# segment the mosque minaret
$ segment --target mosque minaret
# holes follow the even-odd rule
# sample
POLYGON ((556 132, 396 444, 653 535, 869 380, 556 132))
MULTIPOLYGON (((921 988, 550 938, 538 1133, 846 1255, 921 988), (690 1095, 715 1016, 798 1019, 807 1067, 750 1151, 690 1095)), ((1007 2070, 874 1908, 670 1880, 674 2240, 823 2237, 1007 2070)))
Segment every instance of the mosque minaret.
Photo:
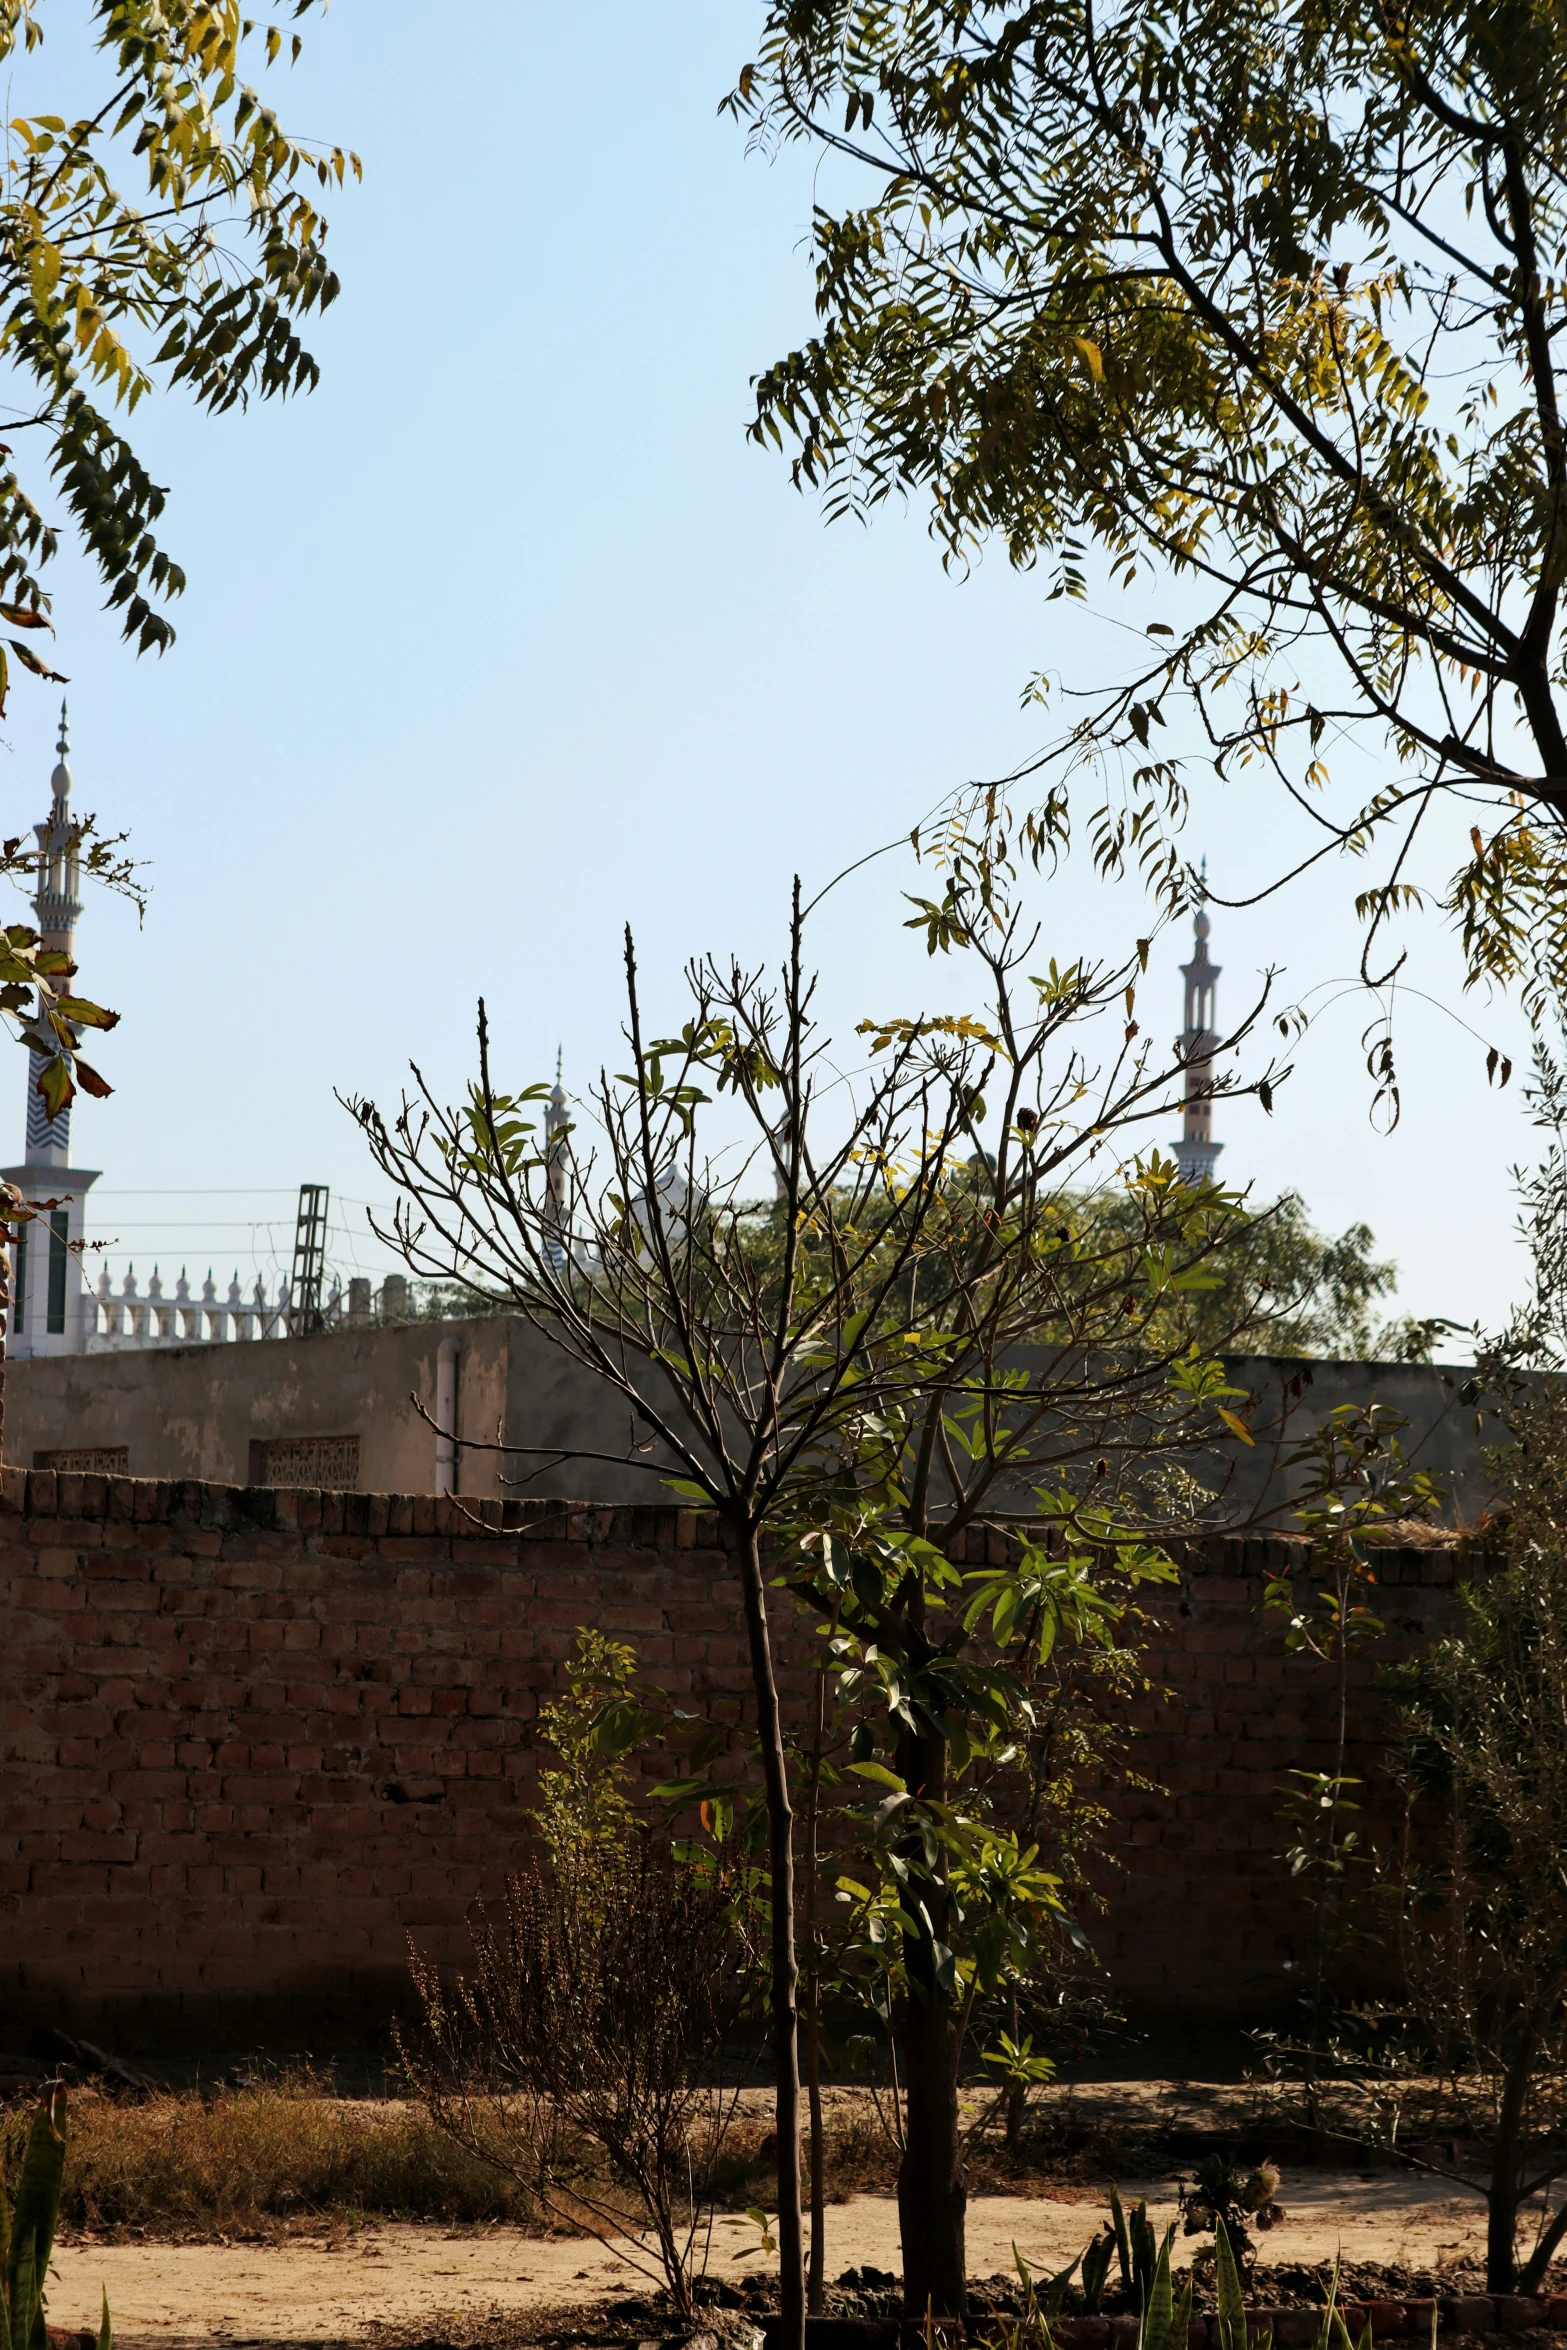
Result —
MULTIPOLYGON (((86 1304, 81 1255, 86 1194, 99 1173, 70 1167, 70 1106, 51 1119, 37 1081, 44 1064, 41 1054, 29 1052, 23 1163, 0 1172, 28 1200, 55 1199, 58 1203, 18 1229, 12 1241, 13 1304, 8 1351, 17 1357, 80 1352, 84 1344, 86 1304)), ((35 827, 38 844, 37 885, 32 905, 43 948, 74 956, 74 935, 81 908, 78 834, 70 810, 72 782, 66 710, 62 703, 57 763, 52 775, 52 803, 48 819, 35 827)))
POLYGON ((1213 1054, 1219 1042, 1216 1024, 1216 990, 1221 968, 1211 961, 1208 944, 1211 928, 1204 885, 1200 891, 1194 926, 1196 941, 1191 961, 1181 967, 1185 984, 1183 1032, 1176 1042, 1186 1071, 1182 1138, 1174 1147, 1174 1156, 1183 1180, 1190 1182, 1211 1181, 1222 1144, 1213 1139, 1213 1054))

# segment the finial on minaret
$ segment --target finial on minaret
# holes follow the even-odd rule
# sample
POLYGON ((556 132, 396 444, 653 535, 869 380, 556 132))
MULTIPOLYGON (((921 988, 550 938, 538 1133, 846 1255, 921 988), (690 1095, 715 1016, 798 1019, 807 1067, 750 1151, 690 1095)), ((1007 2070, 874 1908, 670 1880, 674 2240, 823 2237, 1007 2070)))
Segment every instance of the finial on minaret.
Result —
POLYGON ((72 781, 69 759, 69 738, 67 700, 62 697, 59 731, 57 741, 57 764, 53 772, 52 781, 56 803, 65 803, 69 798, 72 781))
POLYGON ((1195 943, 1191 961, 1181 967, 1185 983, 1184 1026, 1176 1045, 1185 1069, 1183 1133, 1173 1152, 1183 1181, 1192 1182, 1210 1181, 1222 1146, 1212 1135, 1213 1053, 1219 1042, 1216 1027, 1216 985, 1221 969, 1210 960, 1208 943, 1212 925, 1207 911, 1206 860, 1204 855, 1198 879, 1194 927, 1195 943))

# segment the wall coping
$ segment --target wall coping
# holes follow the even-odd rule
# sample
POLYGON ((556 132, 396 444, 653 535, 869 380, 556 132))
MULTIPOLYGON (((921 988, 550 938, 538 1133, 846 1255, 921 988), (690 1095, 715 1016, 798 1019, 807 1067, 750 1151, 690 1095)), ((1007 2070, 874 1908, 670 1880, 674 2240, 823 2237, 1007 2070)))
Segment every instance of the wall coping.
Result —
MULTIPOLYGON (((652 1550, 722 1550, 728 1545, 718 1513, 669 1503, 601 1504, 537 1497, 485 1498, 244 1486, 192 1479, 145 1479, 50 1470, 0 1469, 0 1517, 40 1524, 171 1526, 210 1531, 372 1539, 414 1535, 468 1542, 487 1539, 621 1545, 652 1550)), ((1300 1536, 1218 1533, 1171 1548, 1189 1575, 1248 1578, 1300 1565, 1306 1545, 1300 1536)), ((1436 1539, 1429 1532, 1419 1543, 1392 1544, 1375 1552, 1377 1580, 1394 1585, 1450 1584, 1473 1546, 1458 1534, 1436 1539)), ((971 1529, 965 1548, 965 1563, 1001 1563, 1004 1536, 993 1529, 971 1529)), ((1025 1522, 1010 1522, 1019 1537, 1025 1522)))

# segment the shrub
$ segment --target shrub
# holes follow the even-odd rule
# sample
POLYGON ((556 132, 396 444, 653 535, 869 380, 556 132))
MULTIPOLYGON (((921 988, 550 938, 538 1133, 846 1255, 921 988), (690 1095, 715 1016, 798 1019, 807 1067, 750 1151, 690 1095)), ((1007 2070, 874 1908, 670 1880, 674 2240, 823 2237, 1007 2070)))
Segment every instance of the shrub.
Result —
POLYGON ((600 1838, 511 1878, 498 1913, 479 1905, 472 1918, 473 1969, 448 1986, 415 1954, 412 1970, 423 2022, 398 2036, 405 2068, 435 2123, 456 2143, 510 2178, 543 2208, 568 2219, 585 2215, 594 2234, 619 2235, 625 2214, 606 2199, 599 2162, 631 2197, 653 2236, 658 2268, 678 2311, 689 2315, 695 2256, 738 2092, 723 2077, 724 2051, 756 1991, 745 1893, 722 1867, 677 1860, 666 1844, 635 1828, 615 1840, 600 1838))

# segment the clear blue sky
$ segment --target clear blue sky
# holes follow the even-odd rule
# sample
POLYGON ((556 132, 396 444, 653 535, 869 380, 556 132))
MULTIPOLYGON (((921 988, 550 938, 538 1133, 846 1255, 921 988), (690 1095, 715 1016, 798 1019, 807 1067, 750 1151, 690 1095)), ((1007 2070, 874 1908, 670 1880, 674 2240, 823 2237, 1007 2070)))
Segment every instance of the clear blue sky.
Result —
MULTIPOLYGON (((621 924, 633 921, 656 989, 695 950, 776 950, 793 869, 816 881, 922 815, 956 783, 1005 768, 1045 731, 1018 698, 1034 669, 1093 684, 1128 658, 1116 597, 1068 609, 992 555, 966 583, 945 577, 917 512, 835 529, 744 436, 750 376, 808 329, 810 165, 799 153, 769 168, 716 113, 757 21, 735 0, 568 11, 466 0, 435 13, 404 0, 337 0, 279 98, 291 128, 358 148, 367 178, 331 207, 343 298, 313 335, 325 381, 312 399, 214 423, 175 401, 137 419, 142 448, 171 492, 165 537, 190 574, 175 650, 159 663, 130 656, 73 556, 58 575, 59 664, 70 673, 78 803, 129 829, 153 889, 146 923, 95 897, 80 934, 84 984, 125 1014, 100 1058, 118 1094, 77 1111, 76 1159, 106 1170, 96 1228, 144 1273, 265 1268, 290 1243, 294 1188, 305 1177, 333 1185, 336 1263, 385 1268, 354 1203, 380 1195, 333 1088, 388 1093, 412 1056, 445 1088, 462 1082, 481 988, 516 1075, 550 1074, 558 1041, 577 1080, 615 1054, 621 924)), ((1497 1318, 1520 1282, 1507 1168, 1533 1149, 1516 1097, 1486 1092, 1482 1049, 1441 1009, 1411 999, 1401 1021, 1405 1119, 1391 1140, 1371 1131, 1359 1040, 1368 1010, 1349 999, 1319 1022, 1270 1121, 1250 1103, 1224 1113, 1225 1173, 1268 1194, 1294 1183, 1324 1228, 1364 1217, 1401 1265, 1408 1309, 1497 1318)), ((820 934, 826 1001, 839 1021, 934 999, 928 966, 897 925, 912 871, 888 863, 854 885, 820 934)), ((1295 996, 1354 969, 1353 876, 1331 871, 1281 906, 1215 918, 1229 1007, 1271 961, 1295 996)), ((1278 806, 1262 785, 1232 787, 1191 836, 1221 889, 1239 890, 1283 844, 1278 806)), ((1109 950, 1147 926, 1141 901, 1069 870, 1040 895, 1052 951, 1109 950)), ((43 815, 56 710, 47 688, 13 695, 1 770, 10 829, 43 815)), ((1519 1032, 1506 1008, 1459 1004, 1455 949, 1434 926, 1417 946, 1410 977, 1506 1048, 1519 1032)), ((1144 1008, 1173 1033, 1180 1005, 1170 940, 1144 1008)), ((26 102, 74 67, 46 8, 49 35, 26 102)), ((19 1146, 25 1079, 16 1055, 6 1133, 19 1146)))

